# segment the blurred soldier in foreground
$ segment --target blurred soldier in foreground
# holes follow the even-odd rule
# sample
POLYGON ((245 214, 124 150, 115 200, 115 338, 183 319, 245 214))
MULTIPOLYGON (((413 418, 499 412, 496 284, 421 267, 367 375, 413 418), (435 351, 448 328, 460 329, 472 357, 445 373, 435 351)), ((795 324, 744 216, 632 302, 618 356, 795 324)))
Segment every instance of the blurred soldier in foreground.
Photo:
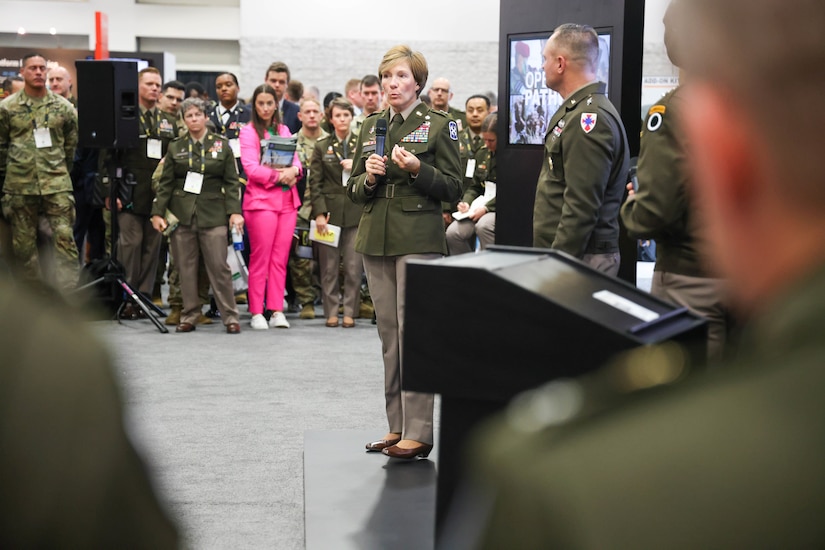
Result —
POLYGON ((497 548, 822 548, 825 543, 825 359, 825 174, 822 170, 819 133, 825 122, 825 33, 825 4, 818 0, 686 0, 680 7, 690 32, 685 62, 692 81, 687 85, 684 125, 695 170, 691 183, 713 260, 729 281, 737 314, 746 321, 737 356, 731 364, 689 377, 676 352, 658 348, 641 351, 587 380, 556 382, 517 399, 471 448, 473 497, 461 509, 477 532, 460 537, 466 547, 497 548), (764 116, 781 106, 781 112, 766 128, 764 116))
POLYGON ((12 286, 3 278, 0 282, 0 349, 4 350, 0 368, 0 548, 176 548, 179 542, 175 527, 158 502, 144 465, 126 435, 123 424, 122 402, 113 377, 109 357, 88 334, 74 312, 12 286))

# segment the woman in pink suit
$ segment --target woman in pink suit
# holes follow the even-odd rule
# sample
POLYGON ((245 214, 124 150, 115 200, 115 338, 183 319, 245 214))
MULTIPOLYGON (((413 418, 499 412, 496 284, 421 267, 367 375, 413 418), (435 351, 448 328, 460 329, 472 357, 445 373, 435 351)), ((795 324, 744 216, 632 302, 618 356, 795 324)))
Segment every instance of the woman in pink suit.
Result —
POLYGON ((281 123, 274 89, 266 83, 255 88, 251 102, 252 106, 251 123, 243 127, 239 136, 241 148, 241 161, 247 176, 247 183, 243 204, 243 212, 249 236, 251 253, 249 269, 248 310, 252 314, 251 328, 262 330, 272 327, 289 328, 289 324, 283 313, 284 293, 287 263, 292 242, 300 200, 295 185, 302 175, 301 164, 296 153, 291 166, 284 168, 273 168, 261 165, 262 145, 269 137, 277 135, 287 137, 291 135, 289 129, 281 123), (264 315, 264 297, 267 309, 272 313, 268 323, 264 315))

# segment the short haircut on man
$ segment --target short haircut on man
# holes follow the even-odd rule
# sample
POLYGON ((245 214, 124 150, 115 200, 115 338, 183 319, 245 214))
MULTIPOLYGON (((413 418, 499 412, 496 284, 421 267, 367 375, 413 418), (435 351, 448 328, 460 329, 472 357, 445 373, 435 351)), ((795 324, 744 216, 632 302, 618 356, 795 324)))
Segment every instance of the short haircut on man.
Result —
POLYGON ((172 80, 163 84, 161 91, 162 93, 171 88, 185 92, 186 90, 185 85, 181 82, 177 80, 172 80))
POLYGON ((138 80, 142 79, 144 75, 149 74, 156 74, 159 76, 161 76, 160 70, 155 67, 149 66, 139 71, 138 76, 138 80))
POLYGON ((552 37, 556 44, 566 55, 568 62, 579 63, 594 73, 598 65, 599 53, 599 45, 598 34, 591 26, 568 23, 561 25, 554 30, 552 37))
POLYGON ((363 77, 360 82, 360 90, 366 87, 371 87, 377 85, 380 87, 381 82, 378 76, 373 74, 368 74, 363 77))
POLYGON ((34 57, 38 57, 42 58, 46 60, 45 56, 39 53, 35 52, 29 52, 22 57, 21 63, 21 67, 25 67, 28 60, 34 57))
POLYGON ((488 111, 490 107, 491 106, 489 97, 483 94, 474 94, 467 98, 465 102, 465 107, 468 105, 471 100, 476 99, 482 99, 485 103, 487 107, 488 111))
POLYGON ((265 74, 265 80, 270 72, 278 72, 285 73, 287 78, 287 82, 289 82, 291 77, 290 71, 288 67, 285 63, 280 61, 278 61, 271 63, 265 74))

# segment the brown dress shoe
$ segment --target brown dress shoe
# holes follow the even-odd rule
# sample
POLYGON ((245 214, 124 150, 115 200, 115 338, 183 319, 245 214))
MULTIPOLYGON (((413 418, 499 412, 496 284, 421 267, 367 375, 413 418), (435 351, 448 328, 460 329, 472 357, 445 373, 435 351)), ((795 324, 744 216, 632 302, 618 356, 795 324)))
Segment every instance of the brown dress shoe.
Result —
POLYGON ((188 333, 193 331, 197 328, 193 324, 186 322, 184 322, 179 324, 176 328, 176 332, 181 333, 188 333))
POLYGON ((238 334, 241 332, 240 325, 237 323, 230 323, 226 325, 226 330, 227 334, 238 334))
POLYGON ((331 317, 325 322, 325 326, 328 327, 332 328, 340 326, 339 325, 339 321, 337 317, 331 317))
POLYGON ((401 448, 395 445, 385 448, 381 451, 384 455, 394 458, 407 459, 412 459, 418 457, 427 458, 434 446, 430 444, 422 444, 410 449, 401 448))
POLYGON ((367 452, 380 452, 384 449, 388 447, 392 446, 396 444, 400 441, 400 437, 396 439, 390 439, 388 440, 384 439, 372 442, 366 444, 366 448, 367 452))
POLYGON ((120 319, 125 320, 135 320, 139 318, 139 309, 135 307, 132 303, 127 303, 121 310, 119 315, 120 319))
POLYGON ((355 327, 355 322, 353 318, 344 316, 346 317, 343 318, 343 323, 342 324, 343 328, 351 328, 355 327))

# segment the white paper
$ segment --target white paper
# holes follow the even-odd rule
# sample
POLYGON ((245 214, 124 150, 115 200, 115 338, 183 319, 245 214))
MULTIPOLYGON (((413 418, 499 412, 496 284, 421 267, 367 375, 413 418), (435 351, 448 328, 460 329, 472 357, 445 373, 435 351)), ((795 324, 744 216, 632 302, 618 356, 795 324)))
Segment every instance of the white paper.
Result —
POLYGON ((35 143, 37 148, 47 148, 52 147, 52 143, 49 129, 44 127, 45 128, 38 128, 34 130, 34 135, 35 143))
POLYGON ((342 185, 346 187, 348 185, 348 181, 350 177, 351 171, 349 170, 343 170, 342 173, 342 185))
POLYGON ((159 139, 147 139, 147 158, 155 159, 160 160, 162 157, 162 144, 160 140, 159 139))
POLYGON ((648 322, 653 321, 661 316, 657 313, 612 292, 607 290, 601 290, 593 294, 594 298, 643 321, 648 322))
POLYGON ((468 211, 463 213, 457 211, 451 214, 455 220, 462 220, 470 217, 480 208, 485 206, 488 202, 496 197, 496 183, 488 181, 485 184, 485 193, 475 198, 470 205, 468 211))
POLYGON ((327 224, 327 235, 321 235, 317 230, 317 225, 315 220, 310 220, 310 228, 309 239, 312 241, 318 242, 327 246, 338 247, 340 239, 341 229, 340 227, 332 224, 327 224))
POLYGON ((184 191, 194 194, 200 194, 202 189, 203 179, 203 174, 197 172, 193 172, 189 171, 191 172, 187 172, 184 184, 184 191))

